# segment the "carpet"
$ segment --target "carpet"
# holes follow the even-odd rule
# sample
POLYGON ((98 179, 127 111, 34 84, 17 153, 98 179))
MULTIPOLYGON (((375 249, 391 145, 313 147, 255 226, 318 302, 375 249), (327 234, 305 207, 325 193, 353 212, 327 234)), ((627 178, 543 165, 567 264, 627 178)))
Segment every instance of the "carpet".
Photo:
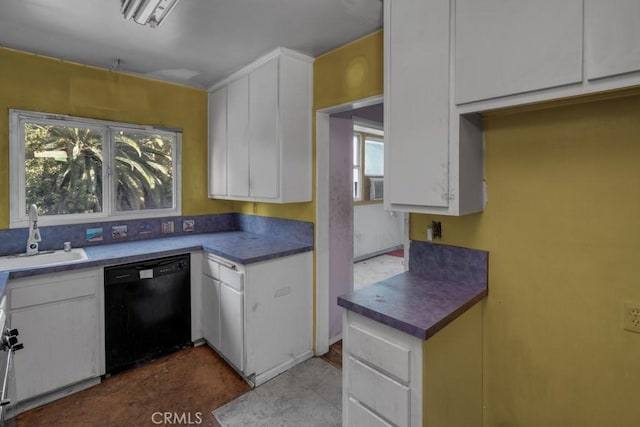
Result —
POLYGON ((404 249, 401 248, 387 253, 384 255, 387 255, 404 258, 404 249))
POLYGON ((292 368, 286 372, 219 408, 212 412, 221 427, 265 427, 269 426, 288 427, 339 427, 342 423, 342 384, 341 371, 323 360, 314 357, 292 368))
POLYGON ((125 371, 104 380, 101 384, 21 414, 10 421, 6 426, 93 426, 155 426, 168 413, 167 423, 161 421, 160 425, 179 424, 196 424, 202 426, 218 426, 210 412, 249 390, 248 384, 212 350, 205 346, 180 351, 140 367, 125 371))

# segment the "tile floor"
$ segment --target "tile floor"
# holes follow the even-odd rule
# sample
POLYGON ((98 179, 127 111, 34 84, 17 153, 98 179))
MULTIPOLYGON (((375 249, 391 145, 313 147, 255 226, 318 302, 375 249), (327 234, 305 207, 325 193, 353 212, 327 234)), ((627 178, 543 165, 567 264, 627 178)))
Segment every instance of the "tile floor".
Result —
POLYGON ((289 427, 339 427, 342 423, 342 395, 341 370, 319 358, 314 357, 294 367, 288 371, 213 411, 214 416, 221 427, 243 427, 247 426, 264 427, 270 426, 289 427))
POLYGON ((373 283, 380 281, 397 274, 404 272, 404 258, 385 254, 361 261, 354 264, 354 290, 356 290, 373 283))

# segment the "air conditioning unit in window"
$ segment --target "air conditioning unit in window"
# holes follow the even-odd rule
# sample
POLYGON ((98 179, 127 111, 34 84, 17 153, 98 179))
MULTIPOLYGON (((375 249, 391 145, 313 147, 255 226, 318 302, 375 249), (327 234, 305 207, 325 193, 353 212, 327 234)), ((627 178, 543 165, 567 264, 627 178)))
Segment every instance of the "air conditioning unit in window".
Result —
POLYGON ((370 189, 370 200, 383 200, 384 190, 384 177, 369 177, 370 189))

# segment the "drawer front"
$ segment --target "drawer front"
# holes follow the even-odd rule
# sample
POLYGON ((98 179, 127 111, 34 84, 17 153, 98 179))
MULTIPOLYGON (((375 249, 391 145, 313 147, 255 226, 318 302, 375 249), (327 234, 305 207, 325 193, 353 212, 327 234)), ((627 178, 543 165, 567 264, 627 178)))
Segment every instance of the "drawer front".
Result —
POLYGON ((377 415, 366 408, 353 398, 349 398, 347 412, 347 425, 351 427, 393 427, 377 415))
POLYGON ((349 353, 360 359, 364 360, 403 382, 407 384, 410 382, 410 349, 406 348, 375 335, 371 332, 349 324, 347 344, 349 353))
POLYGON ((96 294, 96 276, 82 276, 68 279, 64 281, 57 281, 53 279, 49 283, 30 286, 20 286, 11 290, 11 309, 16 309, 24 307, 37 305, 76 298, 92 295, 96 294))
POLYGON ((204 258, 203 263, 203 274, 218 280, 220 280, 220 264, 208 258, 204 258))
POLYGON ((232 288, 242 293, 244 289, 243 282, 244 284, 244 274, 236 270, 231 269, 223 265, 220 265, 220 280, 224 283, 228 285, 232 288))
POLYGON ((410 391, 408 387, 365 365, 352 357, 348 357, 348 372, 347 386, 349 395, 361 402, 369 408, 392 423, 400 427, 409 426, 410 412, 410 391))

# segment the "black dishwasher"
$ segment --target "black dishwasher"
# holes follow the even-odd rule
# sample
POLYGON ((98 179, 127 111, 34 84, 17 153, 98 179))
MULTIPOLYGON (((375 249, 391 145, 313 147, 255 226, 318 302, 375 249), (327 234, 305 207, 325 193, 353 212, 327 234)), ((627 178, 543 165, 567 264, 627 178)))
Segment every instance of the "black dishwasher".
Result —
POLYGON ((191 327, 190 292, 190 254, 180 255, 104 268, 106 374, 112 374, 190 345, 191 327))

